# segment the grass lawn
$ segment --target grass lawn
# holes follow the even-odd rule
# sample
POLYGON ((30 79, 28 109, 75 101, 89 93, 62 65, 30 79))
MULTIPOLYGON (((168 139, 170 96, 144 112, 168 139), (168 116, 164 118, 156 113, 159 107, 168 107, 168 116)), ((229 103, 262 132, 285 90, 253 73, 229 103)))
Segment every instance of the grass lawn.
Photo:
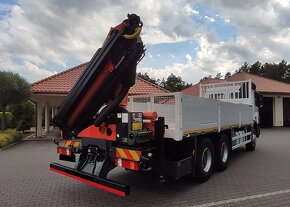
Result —
POLYGON ((0 148, 2 148, 10 144, 11 143, 12 143, 23 138, 23 134, 22 133, 17 131, 13 129, 8 129, 3 132, 0 131, 0 148))

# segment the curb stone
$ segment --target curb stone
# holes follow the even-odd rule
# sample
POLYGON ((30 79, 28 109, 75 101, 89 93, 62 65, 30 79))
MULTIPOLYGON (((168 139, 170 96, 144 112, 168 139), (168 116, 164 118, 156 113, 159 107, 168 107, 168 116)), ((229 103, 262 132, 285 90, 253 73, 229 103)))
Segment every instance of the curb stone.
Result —
POLYGON ((8 145, 2 148, 0 148, 0 152, 5 150, 23 141, 23 139, 21 140, 19 140, 8 145))
POLYGON ((24 138, 14 142, 2 148, 0 148, 0 152, 5 150, 19 143, 28 138, 28 139, 32 137, 34 135, 32 134, 30 135, 29 135, 25 137, 24 138))

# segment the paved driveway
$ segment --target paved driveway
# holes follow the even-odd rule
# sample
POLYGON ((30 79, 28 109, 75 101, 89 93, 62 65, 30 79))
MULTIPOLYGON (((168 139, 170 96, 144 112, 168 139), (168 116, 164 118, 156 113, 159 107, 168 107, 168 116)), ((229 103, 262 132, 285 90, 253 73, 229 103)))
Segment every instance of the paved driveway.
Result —
POLYGON ((198 184, 188 179, 183 179, 175 182, 171 181, 164 184, 158 184, 154 182, 154 177, 149 174, 144 173, 138 174, 120 169, 116 169, 110 174, 110 178, 115 179, 124 183, 128 183, 131 187, 131 195, 125 198, 114 195, 54 173, 48 170, 49 162, 57 160, 55 145, 51 142, 45 141, 24 141, 10 148, 0 152, 0 206, 162 206, 166 207, 175 206, 269 206, 290 206, 290 128, 277 128, 273 129, 263 129, 255 152, 246 152, 244 148, 233 152, 231 162, 228 169, 224 172, 214 174, 208 182, 202 184, 198 184))

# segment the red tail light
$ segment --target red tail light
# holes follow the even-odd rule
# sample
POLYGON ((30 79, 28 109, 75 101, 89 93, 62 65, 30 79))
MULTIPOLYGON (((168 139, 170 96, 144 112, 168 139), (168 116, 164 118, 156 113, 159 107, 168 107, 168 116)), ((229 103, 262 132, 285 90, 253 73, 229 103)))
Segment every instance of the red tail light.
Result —
POLYGON ((137 171, 141 170, 140 169, 140 162, 137 162, 128 160, 120 159, 116 158, 115 161, 115 165, 121 167, 132 170, 137 171))
POLYGON ((64 155, 71 156, 73 152, 72 151, 72 150, 67 148, 61 147, 57 147, 57 153, 60 154, 64 155))

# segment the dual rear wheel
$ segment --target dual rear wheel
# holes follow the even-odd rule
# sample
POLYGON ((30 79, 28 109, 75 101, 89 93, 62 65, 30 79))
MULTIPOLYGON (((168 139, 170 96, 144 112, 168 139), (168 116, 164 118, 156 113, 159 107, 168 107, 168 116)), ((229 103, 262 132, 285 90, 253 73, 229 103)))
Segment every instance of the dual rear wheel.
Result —
POLYGON ((211 140, 207 138, 202 139, 198 143, 196 154, 195 175, 197 179, 201 182, 203 182, 207 181, 210 177, 214 169, 218 171, 222 171, 226 169, 228 165, 230 154, 231 149, 230 148, 229 139, 226 135, 222 135, 217 142, 215 146, 211 140))
POLYGON ((224 134, 225 135, 222 135, 218 141, 216 148, 217 151, 216 152, 215 168, 218 171, 223 171, 227 168, 229 161, 231 149, 230 150, 230 145, 228 136, 224 134))

